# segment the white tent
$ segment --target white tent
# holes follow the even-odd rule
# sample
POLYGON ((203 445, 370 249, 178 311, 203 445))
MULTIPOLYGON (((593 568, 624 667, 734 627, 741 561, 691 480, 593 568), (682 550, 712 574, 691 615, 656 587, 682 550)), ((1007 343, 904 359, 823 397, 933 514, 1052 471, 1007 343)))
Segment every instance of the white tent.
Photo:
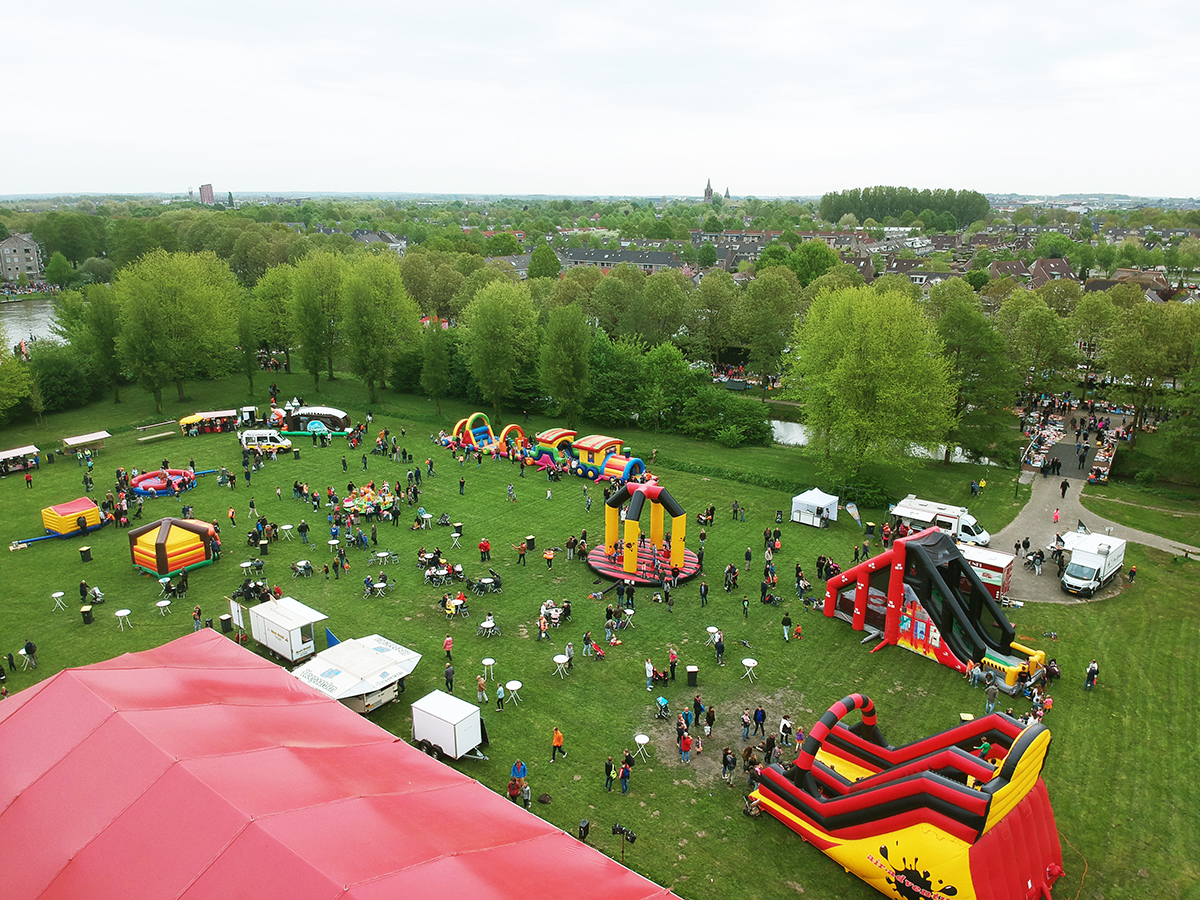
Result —
POLYGON ((830 521, 837 521, 838 497, 824 492, 816 487, 792 498, 791 521, 821 527, 822 518, 826 518, 830 521))
POLYGON ((347 640, 326 649, 292 672, 295 677, 357 712, 365 713, 396 698, 398 681, 412 674, 422 655, 375 634, 363 638, 347 640))

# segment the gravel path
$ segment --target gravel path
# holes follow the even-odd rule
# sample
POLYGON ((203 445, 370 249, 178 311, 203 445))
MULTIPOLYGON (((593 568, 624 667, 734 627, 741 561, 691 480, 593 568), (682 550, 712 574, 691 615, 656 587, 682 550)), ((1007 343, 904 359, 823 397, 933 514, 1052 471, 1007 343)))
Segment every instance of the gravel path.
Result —
MULTIPOLYGON (((1048 548, 1056 534, 1074 530, 1081 520, 1093 533, 1105 533, 1167 552, 1200 554, 1200 548, 1114 523, 1086 510, 1079 501, 1080 493, 1087 486, 1085 470, 1078 470, 1073 442, 1058 444, 1050 454, 1064 461, 1062 474, 1057 477, 1033 474, 1031 499, 1013 521, 998 534, 993 534, 990 548, 1000 552, 1008 552, 1016 542, 1028 537, 1032 547, 1041 546, 1048 553, 1041 578, 1025 570, 1021 558, 1015 561, 1009 596, 1020 601, 1065 603, 1088 602, 1083 598, 1063 593, 1055 576, 1056 566, 1050 561, 1048 548), (1055 526, 1052 516, 1056 507, 1060 512, 1060 522, 1055 526), (1064 478, 1070 483, 1064 497, 1060 486, 1064 478)), ((1126 586, 1123 575, 1093 597, 1098 600, 1113 596, 1126 586)))

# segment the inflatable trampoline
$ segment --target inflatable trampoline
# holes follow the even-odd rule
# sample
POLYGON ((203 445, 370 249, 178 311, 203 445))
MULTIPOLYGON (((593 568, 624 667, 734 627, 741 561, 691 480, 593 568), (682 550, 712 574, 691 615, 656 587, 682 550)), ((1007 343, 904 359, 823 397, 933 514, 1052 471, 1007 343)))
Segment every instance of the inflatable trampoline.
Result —
POLYGON ((191 489, 195 484, 195 475, 188 470, 170 469, 165 470, 161 469, 142 473, 132 478, 130 483, 133 493, 140 496, 152 496, 156 497, 173 496, 178 488, 179 493, 191 489))

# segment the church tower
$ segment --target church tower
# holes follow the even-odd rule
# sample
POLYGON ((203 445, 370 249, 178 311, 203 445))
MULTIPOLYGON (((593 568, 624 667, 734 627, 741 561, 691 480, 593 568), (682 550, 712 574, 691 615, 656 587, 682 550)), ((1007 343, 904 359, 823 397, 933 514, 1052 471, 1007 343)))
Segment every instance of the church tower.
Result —
POLYGON ((711 204, 713 200, 713 190, 711 184, 711 179, 709 179, 704 192, 704 203, 711 204))

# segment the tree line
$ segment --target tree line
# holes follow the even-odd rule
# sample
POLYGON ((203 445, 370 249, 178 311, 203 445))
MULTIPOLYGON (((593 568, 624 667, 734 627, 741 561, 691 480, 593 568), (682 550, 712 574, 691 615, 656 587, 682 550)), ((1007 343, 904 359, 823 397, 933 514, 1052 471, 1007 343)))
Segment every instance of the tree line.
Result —
POLYGON ((838 222, 846 215, 854 216, 861 223, 869 219, 881 223, 893 217, 899 220, 899 224, 908 225, 918 217, 926 228, 933 227, 940 231, 952 232, 973 222, 984 219, 990 209, 990 204, 984 195, 976 191, 947 189, 920 190, 905 187, 877 186, 826 193, 821 198, 818 209, 820 218, 828 222, 838 222))

